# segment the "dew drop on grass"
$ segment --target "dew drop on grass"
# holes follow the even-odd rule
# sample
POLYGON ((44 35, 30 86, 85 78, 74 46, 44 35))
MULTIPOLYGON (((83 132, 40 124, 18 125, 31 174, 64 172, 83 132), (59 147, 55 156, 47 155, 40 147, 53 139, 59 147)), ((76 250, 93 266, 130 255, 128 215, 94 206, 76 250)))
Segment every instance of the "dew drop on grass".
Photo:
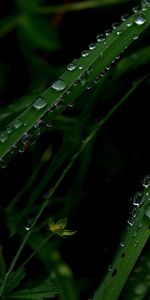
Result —
POLYGON ((47 105, 47 102, 44 98, 40 97, 36 99, 32 104, 32 105, 35 109, 39 110, 43 108, 47 105))
POLYGON ((59 79, 57 80, 53 83, 51 87, 55 90, 57 91, 61 91, 65 89, 66 88, 66 84, 63 80, 59 79))
POLYGON ((87 50, 83 50, 85 51, 82 51, 81 56, 85 58, 85 57, 89 56, 89 52, 87 50))
POLYGON ((118 30, 116 33, 117 37, 118 36, 123 32, 120 30, 118 30))
POLYGON ((21 142, 25 145, 29 144, 31 142, 32 136, 31 134, 27 133, 25 133, 22 137, 21 142))
POLYGON ((48 128, 52 128, 53 124, 54 123, 50 122, 46 124, 47 129, 48 128))
POLYGON ((150 1, 148 0, 143 0, 142 3, 142 9, 145 10, 150 6, 150 1))
POLYGON ((128 21, 126 24, 127 27, 130 27, 134 24, 130 21, 128 21))
POLYGON ((146 21, 143 15, 138 15, 137 17, 136 15, 136 19, 135 17, 134 23, 138 25, 139 26, 143 25, 146 21))
POLYGON ((125 21, 129 18, 129 14, 125 14, 121 16, 121 21, 125 21))
POLYGON ((34 125, 35 130, 36 129, 40 127, 44 124, 44 121, 40 119, 38 120, 37 121, 34 125))
POLYGON ((28 219, 24 227, 26 231, 28 231, 32 229, 34 221, 33 219, 28 219))
POLYGON ((150 175, 146 175, 143 180, 143 181, 142 185, 146 188, 148 188, 150 185, 150 175))
POLYGON ((68 107, 73 108, 75 105, 75 103, 70 103, 69 102, 68 107))
POLYGON ((20 119, 15 119, 12 124, 15 129, 17 129, 22 126, 23 123, 22 122, 20 119))
POLYGON ((140 37, 138 35, 134 35, 133 38, 133 40, 136 40, 140 37))
POLYGON ((131 228, 134 224, 134 223, 132 218, 131 218, 127 220, 127 222, 131 228))
POLYGON ((107 30, 105 30, 105 35, 107 36, 111 34, 111 30, 109 29, 107 30))
POLYGON ((119 24, 118 22, 114 22, 113 24, 112 22, 112 28, 114 29, 118 28, 116 27, 120 25, 119 24))
POLYGON ((132 10, 135 14, 136 13, 139 11, 140 7, 136 6, 137 7, 133 7, 132 10))
POLYGON ((133 200, 133 205, 138 207, 142 204, 144 200, 143 201, 143 196, 142 192, 137 192, 134 197, 133 200))
POLYGON ((89 46, 89 50, 94 50, 96 48, 96 44, 95 43, 91 43, 89 46))
POLYGON ((67 70, 70 71, 74 71, 76 69, 76 65, 73 63, 71 63, 67 65, 67 70))
POLYGON ((139 283, 139 284, 135 286, 134 290, 135 294, 141 296, 139 295, 143 295, 147 290, 147 287, 145 283, 139 283))
POLYGON ((96 37, 97 42, 101 42, 105 40, 105 38, 103 34, 98 34, 96 37))
POLYGON ((0 142, 4 143, 8 138, 8 136, 6 132, 4 131, 5 132, 1 132, 0 135, 0 142))
POLYGON ((131 215, 134 219, 136 217, 137 211, 137 207, 133 208, 133 210, 131 211, 131 215))
POLYGON ((18 151, 20 153, 24 153, 25 151, 25 146, 21 144, 19 144, 18 151))
POLYGON ((108 271, 111 272, 112 270, 112 266, 110 264, 108 267, 108 271))
POLYGON ((0 168, 4 169, 8 166, 7 165, 3 159, 0 159, 0 168))
POLYGON ((80 70, 83 70, 84 67, 81 65, 77 68, 80 70))
POLYGON ((125 245, 124 241, 121 241, 120 244, 121 247, 125 247, 125 245))
POLYGON ((8 126, 6 129, 7 134, 8 134, 12 133, 13 129, 12 126, 8 126))

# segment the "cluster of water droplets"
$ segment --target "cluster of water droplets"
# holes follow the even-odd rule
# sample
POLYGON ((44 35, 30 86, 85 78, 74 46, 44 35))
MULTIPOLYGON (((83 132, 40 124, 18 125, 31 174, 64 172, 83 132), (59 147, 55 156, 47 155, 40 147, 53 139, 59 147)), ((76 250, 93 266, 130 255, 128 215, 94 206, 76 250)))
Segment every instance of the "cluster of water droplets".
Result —
POLYGON ((19 118, 15 118, 17 119, 13 119, 15 120, 10 123, 12 124, 8 124, 10 125, 6 127, 6 131, 5 129, 4 131, 0 133, 0 142, 3 143, 6 141, 7 141, 8 138, 11 133, 15 131, 14 130, 18 129, 19 128, 23 125, 25 126, 25 125, 19 118))
MULTIPOLYGON (((78 77, 74 83, 74 88, 80 84, 89 90, 95 86, 100 80, 111 68, 111 64, 114 64, 115 61, 121 57, 117 56, 111 63, 109 66, 98 75, 95 78, 92 82, 88 81, 88 77, 92 70, 85 68, 84 63, 80 62, 80 64, 78 60, 73 60, 73 62, 67 65, 67 71, 72 72, 77 70, 81 72, 78 77)), ((125 14, 121 16, 121 21, 126 21, 126 26, 129 27, 135 24, 138 26, 142 26, 146 21, 145 15, 144 13, 148 7, 150 7, 150 0, 143 0, 141 6, 142 7, 134 7, 132 12, 136 13, 135 17, 131 23, 130 18, 128 22, 129 15, 125 14), (142 13, 139 12, 140 9, 142 9, 142 13)), ((81 54, 81 58, 85 59, 96 49, 98 44, 103 43, 106 50, 107 38, 111 33, 111 29, 107 29, 104 34, 101 33, 96 36, 96 42, 89 44, 88 50, 84 50, 81 54)), ((25 124, 20 119, 16 118, 4 131, 0 132, 0 143, 5 143, 8 139, 10 134, 25 124)), ((67 88, 67 83, 62 79, 60 78, 52 83, 51 88, 57 92, 64 92, 66 89, 66 94, 69 94, 70 92, 67 88)), ((41 97, 36 98, 32 104, 32 107, 37 111, 45 109, 48 105, 47 100, 43 96, 39 96, 41 97)), ((52 106, 46 110, 50 113, 63 106, 64 104, 61 96, 56 99, 55 103, 51 105, 52 106)), ((25 145, 31 142, 31 136, 29 133, 25 133, 22 138, 21 141, 22 144, 25 145)), ((118 27, 119 23, 116 22, 112 24, 112 28, 116 33, 118 37, 122 32, 118 27)), ((34 128, 37 136, 40 135, 40 130, 41 124, 39 120, 34 124, 34 128)), ((138 207, 137 199, 136 198, 133 204, 138 207)), ((22 145, 19 152, 24 152, 24 148, 22 145)), ((138 39, 138 35, 134 35, 133 40, 138 39)), ((46 125, 51 128, 51 121, 46 125)), ((103 57, 103 51, 99 54, 103 57)), ((5 165, 2 160, 1 161, 1 165, 5 165)), ((129 226, 133 223, 129 220, 129 226)), ((11 149, 12 152, 17 149, 11 149)))

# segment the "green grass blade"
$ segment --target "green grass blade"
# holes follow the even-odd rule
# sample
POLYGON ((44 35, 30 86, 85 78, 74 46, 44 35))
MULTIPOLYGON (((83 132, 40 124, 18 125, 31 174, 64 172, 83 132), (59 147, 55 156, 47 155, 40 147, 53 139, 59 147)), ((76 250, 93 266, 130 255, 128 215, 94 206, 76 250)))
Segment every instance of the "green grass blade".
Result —
POLYGON ((25 133, 29 132, 33 127, 36 122, 46 114, 57 101, 59 99, 63 99, 63 106, 61 107, 56 106, 55 111, 49 113, 49 121, 52 121, 58 115, 83 92, 86 88, 89 89, 94 79, 98 76, 119 56, 133 41, 135 36, 139 35, 149 26, 150 18, 150 6, 143 12, 142 10, 132 16, 126 21, 121 24, 118 28, 114 29, 112 33, 106 37, 105 41, 97 44, 95 49, 89 51, 89 55, 85 57, 82 57, 77 60, 76 65, 78 66, 73 72, 65 71, 59 79, 65 82, 66 87, 61 91, 56 91, 51 87, 42 94, 43 99, 47 104, 41 109, 37 110, 31 105, 22 113, 18 117, 22 125, 20 125, 17 129, 12 126, 12 133, 7 134, 5 130, 1 133, 0 140, 1 138, 0 147, 0 157, 1 159, 6 156, 14 145, 16 145, 21 140, 25 133), (143 24, 137 24, 137 19, 140 15, 143 24), (83 70, 78 69, 82 64, 83 70), (130 24, 133 26, 126 26, 130 24))
POLYGON ((127 300, 125 299, 131 300, 135 298, 136 296, 137 300, 144 300, 146 296, 150 290, 150 254, 149 250, 139 258, 138 262, 132 272, 121 294, 121 299, 123 300, 127 300))
POLYGON ((141 199, 141 204, 136 210, 136 216, 132 216, 128 221, 128 226, 122 238, 120 247, 119 247, 110 272, 106 276, 103 282, 100 286, 93 298, 93 300, 117 300, 120 293, 134 265, 146 243, 150 236, 150 186, 144 190, 143 195, 141 199))

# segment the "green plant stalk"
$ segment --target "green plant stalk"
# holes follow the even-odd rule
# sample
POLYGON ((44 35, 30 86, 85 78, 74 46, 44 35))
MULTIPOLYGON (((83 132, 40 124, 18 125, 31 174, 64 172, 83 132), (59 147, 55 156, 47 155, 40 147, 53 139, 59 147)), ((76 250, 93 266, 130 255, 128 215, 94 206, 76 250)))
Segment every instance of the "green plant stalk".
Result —
POLYGON ((36 10, 37 13, 42 14, 51 14, 64 13, 72 11, 76 11, 96 8, 108 5, 113 5, 121 2, 122 3, 125 1, 115 0, 103 0, 99 1, 97 0, 95 1, 81 1, 73 3, 68 3, 60 5, 53 5, 42 7, 38 7, 36 10))
MULTIPOLYGON (((52 196, 64 178, 66 174, 69 170, 75 161, 79 156, 80 154, 94 137, 98 131, 108 120, 115 112, 124 102, 132 92, 135 88, 135 86, 136 86, 143 81, 143 78, 138 81, 139 82, 134 83, 133 87, 131 89, 106 115, 103 119, 98 122, 92 130, 90 135, 87 138, 82 144, 78 151, 73 156, 71 160, 67 166, 64 170, 59 178, 52 189, 51 187, 45 197, 46 200, 43 203, 41 207, 36 216, 32 225, 32 229, 35 226, 38 220, 47 206, 48 206, 49 202, 50 201, 52 196)), ((0 288, 0 294, 1 296, 5 286, 8 279, 24 247, 32 232, 32 230, 28 231, 23 240, 6 274, 0 288)))
POLYGON ((141 13, 143 16, 143 11, 140 11, 132 16, 126 21, 121 24, 118 28, 114 29, 110 35, 106 37, 105 43, 98 43, 95 49, 90 51, 90 55, 86 57, 82 57, 77 60, 77 66, 83 65, 83 70, 79 70, 77 67, 73 72, 65 71, 59 79, 64 81, 66 83, 66 87, 64 91, 56 91, 51 87, 42 94, 42 96, 47 102, 47 106, 42 109, 38 111, 33 108, 31 104, 23 113, 19 115, 19 119, 21 120, 24 125, 15 130, 9 135, 7 140, 0 144, 0 160, 8 153, 12 146, 17 145, 17 142, 21 139, 23 135, 32 129, 37 120, 43 117, 49 109, 55 102, 59 97, 63 98, 64 102, 63 107, 57 109, 53 112, 49 114, 49 121, 52 121, 58 115, 83 92, 86 88, 86 86, 91 84, 97 75, 101 74, 112 62, 116 57, 122 53, 122 51, 132 43, 135 35, 139 35, 149 26, 150 18, 150 7, 144 12, 145 24, 138 26, 140 25, 135 24, 135 18, 141 13), (134 24, 128 28, 127 24, 129 22, 134 24), (82 80, 83 77, 86 78, 86 80, 82 80), (121 32, 118 36, 117 32, 121 32), (70 91, 70 94, 66 93, 70 91))
POLYGON ((124 234, 122 238, 123 244, 124 242, 124 247, 119 247, 115 258, 110 271, 106 274, 106 278, 104 280, 100 285, 92 300, 117 300, 124 285, 134 265, 146 243, 150 236, 150 216, 145 215, 146 210, 149 209, 150 211, 150 187, 144 190, 143 195, 143 203, 137 210, 137 214, 134 221, 133 225, 128 225, 124 234))

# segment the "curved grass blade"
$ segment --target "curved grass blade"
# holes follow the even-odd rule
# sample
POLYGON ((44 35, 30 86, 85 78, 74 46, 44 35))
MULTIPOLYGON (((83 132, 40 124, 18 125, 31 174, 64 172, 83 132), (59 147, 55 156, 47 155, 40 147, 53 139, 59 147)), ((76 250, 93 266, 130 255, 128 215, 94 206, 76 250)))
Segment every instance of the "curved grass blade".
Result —
POLYGON ((120 293, 134 265, 146 243, 150 236, 150 186, 144 190, 143 194, 135 195, 139 202, 132 202, 136 205, 136 212, 133 210, 131 217, 128 221, 128 225, 123 236, 111 269, 106 276, 106 277, 100 286, 93 298, 93 300, 117 300, 120 293))
POLYGON ((150 18, 150 6, 149 4, 145 11, 141 10, 132 16, 115 29, 101 42, 97 42, 96 47, 82 53, 82 57, 76 61, 76 67, 74 71, 65 71, 59 79, 59 81, 57 81, 46 90, 38 100, 41 99, 45 104, 39 108, 35 108, 35 102, 22 113, 18 117, 21 126, 14 127, 13 123, 9 125, 9 130, 11 127, 11 132, 6 129, 0 134, 0 159, 8 155, 13 146, 17 144, 22 138, 23 145, 27 139, 27 133, 32 129, 36 122, 40 119, 47 113, 49 114, 49 121, 52 121, 58 115, 86 89, 89 89, 95 79, 96 83, 101 77, 101 75, 109 66, 133 41, 135 36, 140 35, 149 26, 150 18), (62 106, 56 104, 61 100, 62 106), (127 25, 131 23, 131 27, 127 25))

